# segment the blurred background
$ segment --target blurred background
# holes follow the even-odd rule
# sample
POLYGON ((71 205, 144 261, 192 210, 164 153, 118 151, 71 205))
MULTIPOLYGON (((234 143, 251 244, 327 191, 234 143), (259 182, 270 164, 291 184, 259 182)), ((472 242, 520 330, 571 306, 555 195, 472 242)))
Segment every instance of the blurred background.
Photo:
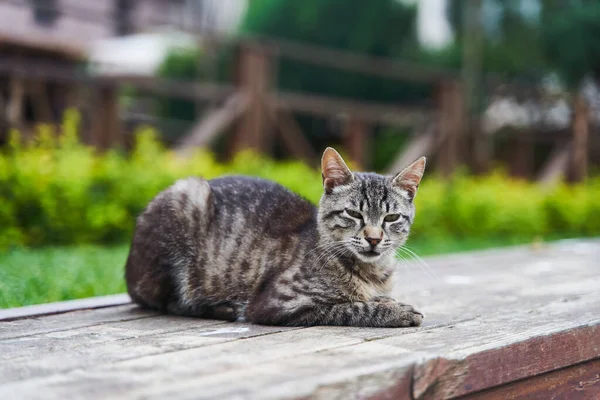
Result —
POLYGON ((122 272, 136 216, 153 196, 182 176, 199 175, 210 178, 226 174, 247 174, 273 179, 317 203, 322 190, 318 161, 325 146, 334 146, 358 169, 394 174, 423 154, 428 157, 428 170, 416 200, 418 214, 409 246, 420 255, 528 243, 538 246, 545 240, 600 235, 600 135, 600 3, 592 0, 2 0, 0 8, 0 308, 124 291, 122 272))

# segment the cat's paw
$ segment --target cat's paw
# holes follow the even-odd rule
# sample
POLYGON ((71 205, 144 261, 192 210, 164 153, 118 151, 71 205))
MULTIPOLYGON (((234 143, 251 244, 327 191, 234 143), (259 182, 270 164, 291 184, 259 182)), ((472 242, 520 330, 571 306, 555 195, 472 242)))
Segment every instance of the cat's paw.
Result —
POLYGON ((398 310, 397 319, 397 326, 404 327, 412 327, 421 326, 423 318, 423 314, 412 306, 399 303, 397 303, 398 310))
POLYGON ((207 307, 205 314, 206 317, 222 320, 230 321, 232 322, 237 320, 244 315, 245 305, 246 304, 232 301, 228 301, 220 304, 215 305, 207 307))

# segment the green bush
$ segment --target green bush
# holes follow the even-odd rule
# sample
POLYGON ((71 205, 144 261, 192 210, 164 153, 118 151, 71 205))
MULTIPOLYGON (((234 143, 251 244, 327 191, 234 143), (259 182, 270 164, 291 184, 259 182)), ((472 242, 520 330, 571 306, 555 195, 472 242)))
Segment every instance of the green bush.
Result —
MULTIPOLYGON (((195 175, 211 178, 225 174, 246 174, 272 179, 316 203, 322 193, 320 171, 299 162, 278 162, 248 153, 240 153, 228 164, 218 163, 211 153, 199 151, 192 157, 183 159, 161 146, 154 138, 154 131, 146 128, 139 131, 134 151, 129 155, 114 151, 98 153, 77 141, 78 115, 72 112, 67 114, 59 136, 50 127, 40 127, 37 140, 21 146, 17 133, 13 133, 9 145, 0 154, 0 247, 95 243, 122 243, 128 241, 132 233, 135 219, 151 198, 179 178, 195 175)), ((583 184, 572 186, 562 184, 545 191, 534 184, 508 178, 500 173, 477 178, 459 174, 449 183, 430 173, 426 176, 416 199, 418 213, 413 232, 415 237, 514 238, 528 239, 537 236, 590 236, 600 234, 600 179, 594 178, 583 184)))

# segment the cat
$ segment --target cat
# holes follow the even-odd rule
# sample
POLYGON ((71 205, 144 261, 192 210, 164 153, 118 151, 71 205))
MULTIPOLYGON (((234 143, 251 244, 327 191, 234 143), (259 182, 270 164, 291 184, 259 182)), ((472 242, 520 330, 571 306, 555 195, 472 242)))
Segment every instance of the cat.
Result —
POLYGON ((321 161, 323 193, 318 207, 276 183, 258 178, 231 176, 209 180, 189 178, 178 181, 155 197, 138 218, 126 267, 125 275, 129 296, 139 305, 172 314, 234 321, 241 317, 249 322, 267 325, 302 326, 326 325, 372 327, 398 327, 419 326, 423 318, 422 313, 389 297, 395 265, 395 252, 407 239, 415 214, 413 201, 425 169, 426 159, 422 157, 393 177, 361 172, 353 173, 335 149, 326 148, 321 161))

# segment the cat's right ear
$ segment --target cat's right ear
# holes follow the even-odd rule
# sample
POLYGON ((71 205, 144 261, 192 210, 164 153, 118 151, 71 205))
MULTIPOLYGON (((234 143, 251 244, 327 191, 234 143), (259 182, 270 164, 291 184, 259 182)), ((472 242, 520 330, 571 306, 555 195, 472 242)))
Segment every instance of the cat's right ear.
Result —
POLYGON ((425 170, 426 160, 425 156, 420 158, 407 167, 392 179, 392 184, 400 189, 404 190, 408 195, 409 200, 412 201, 416 195, 419 186, 425 170))
POLYGON ((324 152, 321 162, 323 185, 326 193, 328 194, 332 193, 335 187, 349 184, 353 180, 354 176, 342 158, 337 151, 330 147, 328 147, 324 152))

